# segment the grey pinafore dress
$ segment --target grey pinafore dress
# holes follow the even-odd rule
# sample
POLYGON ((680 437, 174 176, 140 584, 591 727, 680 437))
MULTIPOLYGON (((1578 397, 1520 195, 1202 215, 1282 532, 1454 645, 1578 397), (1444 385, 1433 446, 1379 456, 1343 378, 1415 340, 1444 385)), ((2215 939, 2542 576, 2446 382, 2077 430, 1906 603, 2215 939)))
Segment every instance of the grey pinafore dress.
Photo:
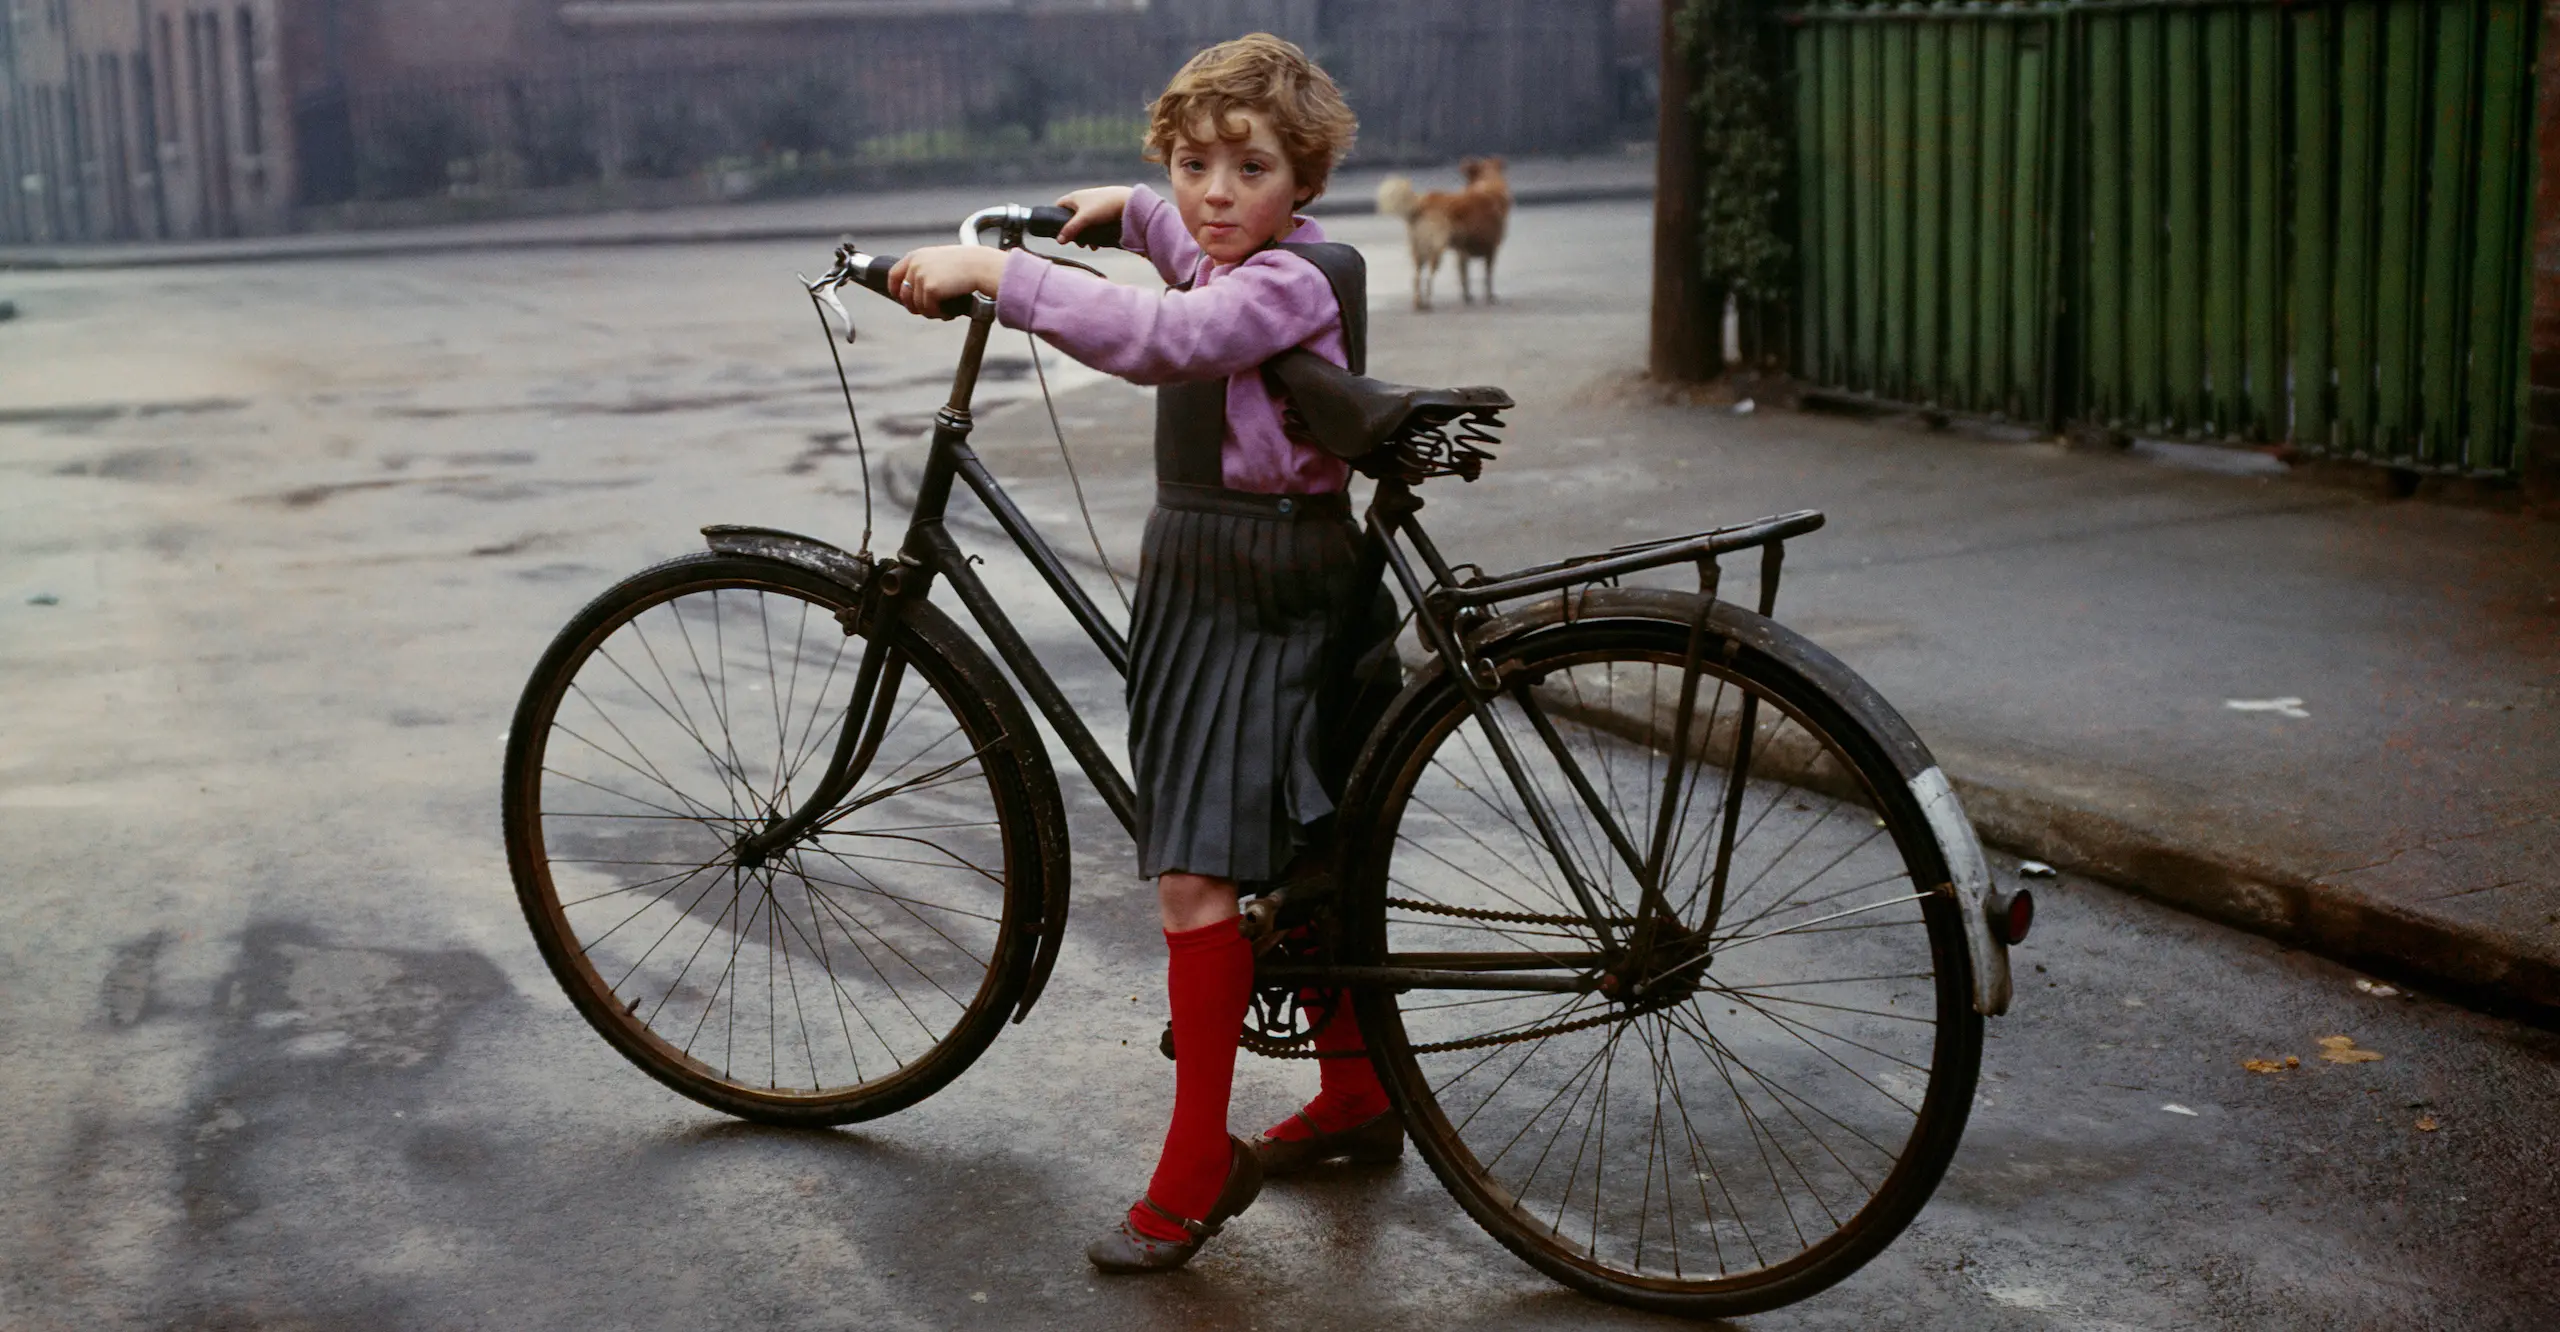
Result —
MULTIPOLYGON (((1223 486, 1226 380, 1222 378, 1160 388, 1155 437, 1158 495, 1144 534, 1133 613, 1128 686, 1141 875, 1187 872, 1254 884, 1278 878, 1296 853, 1319 842, 1352 757, 1354 673, 1394 667, 1393 650, 1377 650, 1395 632, 1397 617, 1342 493, 1278 495, 1230 490, 1223 486)), ((1310 260, 1327 276, 1341 310, 1346 358, 1357 373, 1365 362, 1365 267, 1347 244, 1279 245, 1310 260)))

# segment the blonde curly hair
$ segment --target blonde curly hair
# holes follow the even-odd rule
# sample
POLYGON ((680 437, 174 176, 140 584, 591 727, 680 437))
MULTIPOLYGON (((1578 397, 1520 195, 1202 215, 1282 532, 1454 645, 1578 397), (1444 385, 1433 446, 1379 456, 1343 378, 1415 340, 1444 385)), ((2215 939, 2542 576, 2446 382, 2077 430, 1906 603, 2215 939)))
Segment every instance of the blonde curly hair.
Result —
POLYGON ((1240 111, 1260 112, 1272 122, 1299 187, 1310 200, 1323 192, 1331 173, 1353 145, 1358 123, 1334 81, 1296 45, 1268 33, 1254 33, 1204 49, 1186 62, 1151 106, 1144 143, 1146 161, 1168 163, 1178 142, 1205 121, 1225 141, 1247 138, 1245 126, 1233 116, 1240 111))

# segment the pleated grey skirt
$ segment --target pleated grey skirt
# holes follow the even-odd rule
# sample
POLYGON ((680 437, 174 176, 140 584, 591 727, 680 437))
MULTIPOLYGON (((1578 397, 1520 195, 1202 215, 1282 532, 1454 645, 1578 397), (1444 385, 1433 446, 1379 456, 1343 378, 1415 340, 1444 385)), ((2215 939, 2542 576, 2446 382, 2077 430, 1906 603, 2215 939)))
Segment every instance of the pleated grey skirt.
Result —
MULTIPOLYGON (((1279 497, 1165 483, 1144 535, 1133 615, 1128 686, 1141 875, 1186 872, 1241 881, 1274 879, 1310 837, 1309 827, 1333 812, 1344 765, 1327 749, 1326 722, 1344 697, 1352 662, 1376 631, 1381 599, 1374 579, 1362 586, 1361 537, 1342 494, 1279 497)), ((1384 624, 1390 635, 1395 623, 1389 602, 1384 624)))

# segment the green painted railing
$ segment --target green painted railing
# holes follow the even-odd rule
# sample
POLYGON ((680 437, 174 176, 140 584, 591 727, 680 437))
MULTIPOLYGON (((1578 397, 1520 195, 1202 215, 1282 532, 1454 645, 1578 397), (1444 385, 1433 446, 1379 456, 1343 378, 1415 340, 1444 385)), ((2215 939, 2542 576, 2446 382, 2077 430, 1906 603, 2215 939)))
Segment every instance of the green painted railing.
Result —
POLYGON ((2052 424, 2093 423, 2135 433, 2264 442, 2418 468, 2490 474, 2512 471, 2522 435, 2534 9, 2522 0, 2331 0, 2327 3, 2089 0, 2043 5, 1847 5, 1792 12, 1801 265, 1796 369, 1811 383, 1880 399, 2052 424))

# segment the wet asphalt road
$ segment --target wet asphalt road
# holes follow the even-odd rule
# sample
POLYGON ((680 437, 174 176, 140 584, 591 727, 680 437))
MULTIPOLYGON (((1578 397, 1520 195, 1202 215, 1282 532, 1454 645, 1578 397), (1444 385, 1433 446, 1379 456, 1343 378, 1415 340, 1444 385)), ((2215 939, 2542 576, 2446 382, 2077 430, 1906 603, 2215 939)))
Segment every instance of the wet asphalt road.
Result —
MULTIPOLYGON (((1418 1162, 1273 1191, 1181 1277, 1137 1283, 1092 1278, 1079 1251, 1142 1181, 1171 1079, 1157 1054, 1162 951, 1124 839, 1076 778, 1078 908, 1064 961, 1042 1005, 953 1087, 917 1109, 855 1130, 791 1134, 727 1121, 663 1091, 594 1038, 550 981, 518 917, 495 827, 498 752, 517 688, 554 627, 619 574, 689 548, 701 522, 743 520, 855 539, 861 488, 808 311, 786 282, 822 255, 752 246, 11 278, 23 316, 0 330, 0 909, 1 1327, 1527 1327, 1664 1325, 1559 1290, 1477 1232, 1418 1162)), ((2560 1323, 2560 1039, 2420 998, 2376 998, 2340 968, 2068 880, 2047 888, 2013 1016, 1993 1024, 1971 1130, 1932 1206, 1886 1255, 1824 1297, 1748 1321, 1753 1328, 2549 1327, 2560 1323), (2385 1057, 2344 1067, 2314 1057, 2338 1033, 2385 1057), (2299 1069, 2253 1075, 2239 1061, 2291 1054, 2299 1069)), ((1567 397, 1638 358, 1646 213, 1623 204, 1522 214, 1501 317, 1568 332, 1509 380, 1519 396, 1567 397)), ((851 358, 879 462, 911 460, 956 338, 876 310, 851 358)), ((1503 339, 1496 316, 1444 311, 1433 326, 1392 311, 1403 278, 1389 236, 1356 219, 1382 294, 1378 343, 1503 339)), ((1025 622, 1116 746, 1116 683, 1054 611, 1025 622)), ((1027 364, 1004 348, 982 398, 990 440, 1040 441, 1027 364)), ((1313 1085, 1307 1069, 1246 1060, 1238 1077, 1238 1128, 1277 1118, 1313 1085)), ((1069 432, 1125 410, 1120 389, 1050 365, 1069 432)), ((1100 447, 1087 485, 1124 493, 1142 449, 1100 447)), ((1044 521, 1072 513, 1063 488, 1039 480, 1021 498, 1044 521)), ((1032 605, 1023 570, 999 558, 989 571, 1007 597, 1032 605)))

